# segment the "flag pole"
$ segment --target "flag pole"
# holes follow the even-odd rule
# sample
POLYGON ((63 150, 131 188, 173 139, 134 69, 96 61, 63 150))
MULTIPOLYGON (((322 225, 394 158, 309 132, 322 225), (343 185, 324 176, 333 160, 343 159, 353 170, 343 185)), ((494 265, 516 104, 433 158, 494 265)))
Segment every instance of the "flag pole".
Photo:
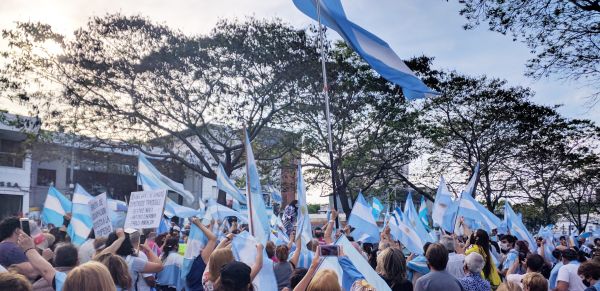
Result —
MULTIPOLYGON (((328 150, 331 168, 332 189, 333 201, 333 205, 335 210, 337 211, 337 196, 336 173, 337 172, 334 158, 333 154, 332 131, 330 116, 329 98, 328 91, 328 86, 326 70, 325 51, 324 53, 325 47, 324 45, 325 37, 322 27, 320 10, 321 8, 320 0, 317 0, 317 11, 319 30, 320 53, 321 57, 321 61, 323 84, 323 90, 325 101, 325 116, 327 124, 328 142, 328 150)), ((336 228, 339 228, 339 220, 336 216, 336 228)))

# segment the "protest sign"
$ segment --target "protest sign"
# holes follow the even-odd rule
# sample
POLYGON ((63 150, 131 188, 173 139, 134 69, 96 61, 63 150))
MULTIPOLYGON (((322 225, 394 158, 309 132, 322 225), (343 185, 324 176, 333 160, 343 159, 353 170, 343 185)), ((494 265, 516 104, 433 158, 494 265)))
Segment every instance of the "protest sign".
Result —
POLYGON ((130 198, 127 214, 124 227, 136 229, 155 228, 159 226, 162 217, 167 191, 165 190, 155 190, 151 191, 146 191, 132 192, 130 198))
POLYGON ((87 201, 90 207, 90 211, 93 223, 93 227, 94 231, 96 237, 107 237, 112 231, 112 224, 108 212, 106 193, 103 193, 87 201))

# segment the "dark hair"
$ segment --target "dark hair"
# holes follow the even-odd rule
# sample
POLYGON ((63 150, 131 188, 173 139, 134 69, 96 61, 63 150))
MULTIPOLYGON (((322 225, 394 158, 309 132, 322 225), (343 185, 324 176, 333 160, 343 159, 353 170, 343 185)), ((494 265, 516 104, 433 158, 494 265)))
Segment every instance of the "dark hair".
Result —
POLYGON ((600 242, 600 238, 595 238, 594 240, 594 244, 596 244, 599 240, 600 242))
POLYGON ((592 277, 592 279, 596 280, 600 280, 600 265, 598 262, 592 261, 588 261, 581 263, 578 269, 577 274, 584 277, 584 278, 588 277, 592 277))
POLYGON ((562 256, 562 251, 558 249, 555 249, 552 251, 552 255, 555 259, 560 260, 561 260, 562 256))
POLYGON ((170 238, 168 239, 167 239, 162 249, 161 260, 164 261, 168 256, 170 252, 177 249, 179 244, 179 239, 177 238, 170 238))
POLYGON ((73 244, 69 243, 62 243, 57 245, 55 249, 54 260, 54 266, 59 267, 73 267, 77 266, 78 262, 78 250, 73 244))
POLYGON ((0 222, 0 241, 2 241, 10 237, 14 233, 16 229, 20 229, 20 223, 19 218, 12 216, 14 217, 8 217, 4 219, 0 222))
POLYGON ((291 288, 294 289, 305 276, 306 275, 308 270, 305 268, 297 268, 293 270, 291 275, 290 278, 291 288))
POLYGON ((430 267, 438 271, 445 270, 447 265, 448 259, 448 252, 446 248, 442 245, 438 243, 434 243, 429 246, 425 255, 428 263, 430 267))
POLYGON ((516 244, 519 248, 519 252, 522 252, 526 254, 526 255, 530 253, 531 253, 528 246, 526 242, 522 240, 518 240, 516 243, 516 244))
POLYGON ((564 236, 560 236, 559 239, 560 240, 564 240, 562 239, 566 240, 566 236, 562 235, 564 236))
POLYGON ((429 242, 426 242, 423 247, 423 253, 426 254, 428 249, 431 245, 433 243, 429 242))
POLYGON ((562 251, 562 255, 563 259, 565 259, 569 261, 577 260, 579 257, 577 251, 576 251, 572 249, 566 249, 562 251))
POLYGON ((274 242, 272 241, 267 241, 266 245, 265 246, 265 250, 269 259, 275 256, 276 250, 276 246, 274 242))
MULTIPOLYGON (((127 235, 119 248, 115 253, 120 256, 125 257, 136 254, 135 253, 135 251, 130 239, 127 235)), ((107 240, 105 244, 107 247, 111 245, 118 239, 116 232, 111 232, 108 236, 107 240)))
POLYGON ((279 247, 278 245, 275 251, 275 254, 277 258, 280 262, 284 262, 288 260, 289 252, 289 250, 287 246, 285 245, 280 245, 279 247))
POLYGON ((475 233, 475 244, 476 244, 481 248, 485 255, 484 258, 486 261, 483 270, 485 277, 489 277, 492 269, 492 265, 491 256, 489 250, 490 244, 489 237, 486 231, 482 230, 483 229, 478 229, 475 233))
POLYGON ((295 200, 290 201, 288 205, 289 206, 291 206, 297 209, 297 206, 298 200, 295 199, 295 200))
POLYGON ((540 272, 545 263, 544 259, 541 255, 537 254, 529 254, 526 259, 527 259, 526 264, 527 268, 535 272, 540 272))
POLYGON ((516 237, 509 234, 507 234, 503 235, 500 239, 501 241, 504 240, 508 241, 509 243, 514 245, 517 240, 517 238, 516 237))

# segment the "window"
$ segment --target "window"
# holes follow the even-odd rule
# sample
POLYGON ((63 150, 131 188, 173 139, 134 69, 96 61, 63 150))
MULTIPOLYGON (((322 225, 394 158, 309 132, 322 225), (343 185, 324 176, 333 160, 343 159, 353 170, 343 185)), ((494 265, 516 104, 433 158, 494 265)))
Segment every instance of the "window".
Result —
POLYGON ((40 186, 53 186, 56 182, 56 170, 44 169, 38 169, 37 174, 37 185, 40 186))
POLYGON ((24 153, 21 142, 1 139, 0 142, 0 166, 21 168, 23 167, 24 153))

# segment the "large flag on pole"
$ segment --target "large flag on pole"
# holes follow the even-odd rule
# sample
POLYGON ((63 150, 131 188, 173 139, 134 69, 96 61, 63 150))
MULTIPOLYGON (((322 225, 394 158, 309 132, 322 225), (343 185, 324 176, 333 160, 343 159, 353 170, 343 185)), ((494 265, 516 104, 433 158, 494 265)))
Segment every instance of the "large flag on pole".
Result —
POLYGON ((373 197, 372 202, 372 211, 374 218, 376 221, 378 220, 380 215, 384 208, 383 204, 375 197, 373 197))
POLYGON ((202 216, 204 212, 204 209, 200 209, 196 210, 188 207, 182 206, 178 204, 169 198, 167 197, 164 210, 164 215, 170 218, 176 216, 180 218, 187 218, 195 216, 202 216))
POLYGON ((93 227, 93 223, 91 215, 91 210, 88 203, 93 197, 82 187, 77 183, 72 198, 72 218, 67 231, 73 244, 79 246, 86 241, 93 227))
POLYGON ((296 236, 296 240, 300 235, 303 242, 308 243, 312 238, 312 232, 310 219, 307 206, 308 208, 306 197, 306 190, 303 177, 301 165, 299 161, 297 169, 297 192, 298 208, 297 229, 296 236))
MULTIPOLYGON (((189 202, 193 202, 194 198, 193 194, 184 188, 183 184, 176 182, 165 176, 160 173, 156 167, 149 162, 144 155, 140 154, 138 157, 138 185, 142 186, 144 190, 160 190, 164 189, 175 192, 182 196, 189 202)), ((204 205, 200 201, 201 209, 204 205)))
POLYGON ((410 100, 425 97, 426 94, 438 94, 426 86, 395 53, 387 43, 378 37, 354 23, 347 18, 340 0, 293 0, 296 7, 306 15, 320 22, 338 32, 350 47, 360 55, 376 72, 389 81, 401 87, 406 98, 410 100), (318 4, 321 8, 316 8, 318 4))
POLYGON ((535 252, 537 248, 536 242, 521 220, 515 213, 508 202, 507 200, 505 203, 504 219, 511 234, 518 238, 519 240, 523 240, 528 242, 531 250, 535 252))
POLYGON ((217 172, 217 188, 227 193, 234 199, 240 202, 245 203, 246 199, 240 190, 235 184, 227 175, 222 165, 223 164, 219 164, 217 172))
POLYGON ((425 198, 424 196, 421 196, 421 200, 419 210, 418 215, 426 230, 428 231, 430 230, 429 223, 428 214, 428 210, 425 198))
POLYGON ((432 241, 420 218, 417 212, 413 202, 411 193, 408 193, 407 198, 405 204, 404 212, 403 216, 404 216, 403 222, 408 223, 420 237, 425 241, 432 241))
POLYGON ((479 172, 480 164, 477 163, 470 180, 465 189, 461 194, 459 205, 459 215, 465 218, 465 221, 469 222, 473 225, 477 225, 477 227, 481 227, 489 233, 493 229, 497 229, 501 224, 501 220, 491 212, 484 206, 475 200, 474 196, 477 178, 479 172))
POLYGON ((257 241, 265 245, 268 240, 270 233, 269 219, 267 213, 262 193, 260 180, 251 145, 248 136, 248 132, 245 130, 245 139, 247 179, 247 194, 246 196, 248 208, 250 233, 255 237, 257 241))
POLYGON ((67 213, 71 211, 72 207, 72 202, 70 201, 61 193, 54 187, 50 187, 46 198, 42 212, 41 219, 44 223, 49 224, 53 224, 57 227, 60 227, 63 223, 63 216, 67 213))
POLYGON ((207 218, 209 217, 217 221, 224 221, 228 217, 235 217, 242 223, 248 223, 248 219, 247 216, 237 211, 226 206, 222 205, 218 203, 214 199, 210 199, 207 204, 207 208, 205 216, 207 218))
MULTIPOLYGON (((232 251, 236 260, 244 263, 249 266, 253 266, 256 260, 257 250, 256 245, 259 240, 256 239, 247 232, 242 232, 234 237, 231 244, 232 246, 232 251)), ((263 264, 261 269, 252 282, 256 290, 274 291, 278 291, 277 281, 274 273, 273 262, 266 254, 265 250, 263 248, 263 264)))
POLYGON ((438 226, 447 232, 452 233, 454 232, 454 228, 455 218, 458 208, 458 202, 453 200, 452 195, 447 186, 443 175, 440 179, 440 182, 435 199, 432 211, 432 218, 434 226, 438 226))
POLYGON ((371 207, 365 199, 362 193, 359 194, 352 208, 348 224, 355 228, 353 232, 354 238, 358 241, 371 242, 375 242, 379 241, 379 229, 373 217, 371 207))
POLYGON ((427 235, 423 236, 419 235, 409 222, 407 217, 400 211, 396 211, 395 215, 398 216, 398 219, 391 218, 388 224, 390 228, 390 233, 394 239, 399 241, 411 252, 417 254, 423 254, 423 247, 425 243, 432 239, 427 235))

